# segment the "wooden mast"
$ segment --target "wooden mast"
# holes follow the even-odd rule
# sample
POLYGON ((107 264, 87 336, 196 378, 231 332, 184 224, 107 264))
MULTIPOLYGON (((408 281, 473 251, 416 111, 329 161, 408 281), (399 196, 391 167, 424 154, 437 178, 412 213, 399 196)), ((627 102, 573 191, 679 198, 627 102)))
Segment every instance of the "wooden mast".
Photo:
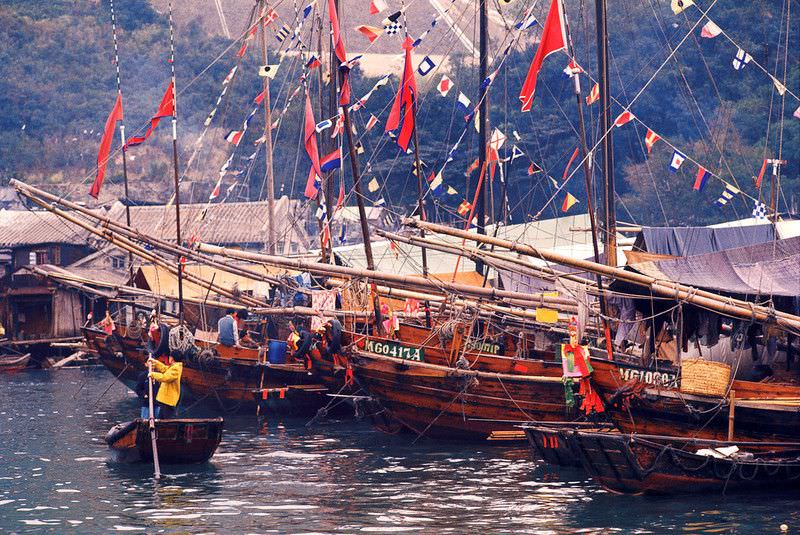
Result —
POLYGON ((607 23, 606 0, 595 0, 596 14, 597 48, 601 110, 601 121, 603 164, 604 204, 604 214, 605 222, 603 231, 604 245, 607 266, 616 266, 617 253, 616 238, 615 187, 613 147, 613 132, 610 114, 611 110, 607 23))
MULTIPOLYGON (((600 257, 597 239, 597 228, 594 207, 594 195, 592 183, 592 172, 587 146, 584 114, 579 72, 572 75, 579 119, 579 129, 582 164, 585 181, 585 187, 587 195, 587 208, 590 222, 594 261, 600 264, 600 257)), ((607 317, 607 305, 601 275, 596 274, 596 282, 599 293, 599 303, 608 357, 613 360, 613 351, 610 327, 607 317)), ((574 48, 571 36, 571 30, 565 9, 561 3, 562 12, 561 14, 564 18, 566 28, 569 57, 574 61, 574 48)))
MULTIPOLYGON (((348 152, 355 190, 364 250, 367 264, 368 271, 375 271, 375 266, 365 207, 356 147, 354 143, 348 105, 340 105, 343 116, 343 124, 348 143, 348 152)), ((375 317, 375 328, 378 332, 382 332, 382 316, 380 308, 380 299, 378 294, 373 288, 371 292, 375 317)), ((337 10, 336 15, 338 19, 338 2, 329 2, 329 6, 337 10)), ((343 78, 344 74, 339 70, 339 76, 343 78)), ((331 75, 332 81, 335 75, 332 71, 331 75)), ((332 49, 336 46, 332 44, 332 49)))
MULTIPOLYGON (((479 0, 479 71, 478 76, 479 98, 478 117, 479 123, 478 129, 479 133, 479 163, 478 168, 481 173, 488 173, 487 164, 487 150, 489 119, 489 110, 488 85, 484 86, 484 82, 488 76, 488 5, 487 0, 479 0)), ((476 210, 477 218, 477 232, 485 235, 486 204, 485 187, 481 187, 478 193, 476 210)), ((483 262, 479 260, 476 264, 476 271, 483 275, 485 267, 483 262)))
MULTIPOLYGON (((271 254, 275 253, 277 240, 276 239, 274 204, 275 199, 274 184, 273 155, 273 146, 271 129, 270 76, 263 76, 263 92, 264 96, 263 103, 265 119, 264 133, 265 139, 264 145, 266 160, 265 178, 268 204, 268 250, 271 254)), ((263 24, 263 18, 266 13, 266 4, 265 0, 259 0, 256 24, 260 26, 260 36, 263 65, 268 65, 268 59, 266 39, 266 30, 263 24)), ((260 195, 257 200, 260 200, 260 195)))
MULTIPOLYGON (((129 189, 127 169, 127 159, 125 130, 124 113, 120 120, 120 134, 122 149, 123 179, 124 185, 125 205, 126 225, 131 227, 130 206, 129 189)), ((118 44, 116 28, 116 20, 113 0, 110 0, 110 6, 114 52, 114 62, 116 70, 116 80, 119 98, 122 99, 121 83, 120 66, 118 50, 118 44)), ((133 265, 133 255, 129 252, 128 259, 129 275, 132 280, 134 274, 133 265)))
MULTIPOLYGON (((175 58, 174 29, 172 11, 172 3, 170 0, 169 7, 170 59, 173 100, 172 131, 173 159, 173 168, 176 222, 176 240, 179 246, 182 245, 180 219, 179 169, 178 164, 177 129, 177 95, 175 69, 175 58)), ((184 320, 183 285, 183 272, 181 258, 179 256, 177 273, 178 287, 179 311, 179 320, 182 325, 184 320)))

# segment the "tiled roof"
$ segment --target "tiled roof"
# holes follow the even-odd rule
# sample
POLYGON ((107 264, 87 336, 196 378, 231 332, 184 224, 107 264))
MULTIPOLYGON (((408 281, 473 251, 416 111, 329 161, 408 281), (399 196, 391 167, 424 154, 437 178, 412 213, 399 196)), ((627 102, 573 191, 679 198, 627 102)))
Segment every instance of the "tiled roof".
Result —
MULTIPOLYGON (((254 244, 266 243, 268 239, 268 201, 257 202, 224 202, 210 205, 204 219, 200 220, 201 212, 206 208, 206 204, 181 204, 181 237, 186 242, 195 234, 198 240, 219 245, 254 244)), ((303 248, 308 246, 308 238, 304 230, 305 221, 308 217, 308 210, 301 201, 291 200, 286 196, 275 201, 275 231, 278 242, 293 241, 303 248)), ((175 206, 156 205, 154 206, 134 206, 130 208, 132 226, 145 235, 174 242, 176 236, 175 213, 175 206)), ((121 223, 125 224, 125 206, 117 201, 110 209, 108 217, 121 223)))
POLYGON ((67 222, 54 214, 43 210, 30 211, 26 210, 0 210, 0 247, 12 247, 24 245, 33 245, 51 243, 78 244, 85 244, 89 233, 83 229, 67 222))

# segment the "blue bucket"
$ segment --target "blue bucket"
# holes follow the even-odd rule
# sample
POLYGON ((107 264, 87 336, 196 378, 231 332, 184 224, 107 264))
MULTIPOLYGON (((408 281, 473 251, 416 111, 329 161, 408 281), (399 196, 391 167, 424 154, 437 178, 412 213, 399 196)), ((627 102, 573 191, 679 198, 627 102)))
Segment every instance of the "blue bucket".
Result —
POLYGON ((287 342, 275 340, 270 340, 268 344, 268 362, 274 364, 282 364, 286 362, 287 342))

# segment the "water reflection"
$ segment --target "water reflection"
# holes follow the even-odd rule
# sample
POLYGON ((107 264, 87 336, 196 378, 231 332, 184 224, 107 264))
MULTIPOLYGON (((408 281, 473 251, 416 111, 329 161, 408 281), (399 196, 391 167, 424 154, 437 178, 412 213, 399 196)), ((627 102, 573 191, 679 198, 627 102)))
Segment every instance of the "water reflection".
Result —
POLYGON ((645 498, 613 496, 600 490, 577 469, 555 469, 532 461, 526 447, 414 441, 412 436, 387 436, 372 431, 367 425, 350 421, 334 421, 308 428, 305 420, 271 418, 261 433, 255 416, 228 417, 220 450, 208 465, 164 467, 164 478, 155 483, 150 465, 121 465, 110 462, 102 437, 113 424, 136 413, 137 399, 103 370, 63 370, 59 372, 33 372, 0 378, 0 531, 107 532, 309 533, 400 532, 445 533, 575 533, 579 532, 660 533, 673 530, 691 533, 778 533, 778 525, 800 526, 795 497, 781 494, 725 497, 645 498))

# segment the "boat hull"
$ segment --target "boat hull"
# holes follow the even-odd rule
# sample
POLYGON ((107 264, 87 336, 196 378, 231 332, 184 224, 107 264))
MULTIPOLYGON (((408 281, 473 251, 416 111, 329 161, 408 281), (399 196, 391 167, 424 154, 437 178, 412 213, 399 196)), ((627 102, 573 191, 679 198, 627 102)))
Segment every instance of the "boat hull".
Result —
MULTIPOLYGON (((242 411, 253 412, 259 403, 273 411, 294 414, 314 414, 326 401, 324 392, 316 388, 304 388, 316 386, 315 378, 300 364, 271 364, 258 358, 258 349, 215 347, 213 353, 205 353, 185 361, 181 380, 183 400, 202 400, 215 403, 225 411, 242 411), (281 390, 292 390, 292 395, 281 395, 281 390)), ((98 354, 100 362, 117 378, 130 387, 135 383, 140 373, 145 370, 148 355, 144 341, 138 338, 128 337, 122 329, 112 335, 107 335, 101 331, 86 328, 84 334, 87 345, 98 354)))
POLYGON ((563 420, 569 417, 564 400, 564 387, 561 381, 561 363, 528 362, 529 375, 514 375, 458 369, 426 362, 421 363, 384 356, 358 350, 350 358, 356 380, 399 424, 419 435, 443 438, 487 439, 493 432, 519 431, 517 426, 524 421, 537 420, 563 420))
MULTIPOLYGON (((193 464, 206 462, 213 456, 222 438, 223 418, 189 419, 155 420, 156 440, 159 462, 163 464, 193 464)), ((152 442, 148 420, 138 419, 133 421, 120 424, 111 429, 107 435, 106 440, 114 461, 123 463, 152 462, 153 458, 152 442)))
MULTIPOLYGON (((716 396, 701 396, 682 393, 677 385, 677 373, 661 372, 647 376, 645 369, 600 359, 591 359, 594 369, 593 382, 603 398, 608 414, 616 426, 625 433, 694 437, 703 439, 726 440, 728 435, 730 411, 729 399, 716 396), (624 399, 619 395, 626 390, 636 392, 624 399), (626 373, 637 368, 637 373, 626 373)), ((736 394, 733 415, 733 438, 745 441, 779 441, 800 442, 800 387, 745 381, 734 381, 732 387, 736 394)))
POLYGON ((750 458, 719 458, 693 453, 698 449, 730 446, 736 443, 717 441, 691 441, 676 446, 671 437, 573 431, 564 435, 572 451, 580 458, 581 464, 587 472, 598 484, 615 493, 643 494, 725 493, 735 491, 771 488, 784 490, 800 488, 800 460, 797 449, 770 454, 757 454, 750 458))

